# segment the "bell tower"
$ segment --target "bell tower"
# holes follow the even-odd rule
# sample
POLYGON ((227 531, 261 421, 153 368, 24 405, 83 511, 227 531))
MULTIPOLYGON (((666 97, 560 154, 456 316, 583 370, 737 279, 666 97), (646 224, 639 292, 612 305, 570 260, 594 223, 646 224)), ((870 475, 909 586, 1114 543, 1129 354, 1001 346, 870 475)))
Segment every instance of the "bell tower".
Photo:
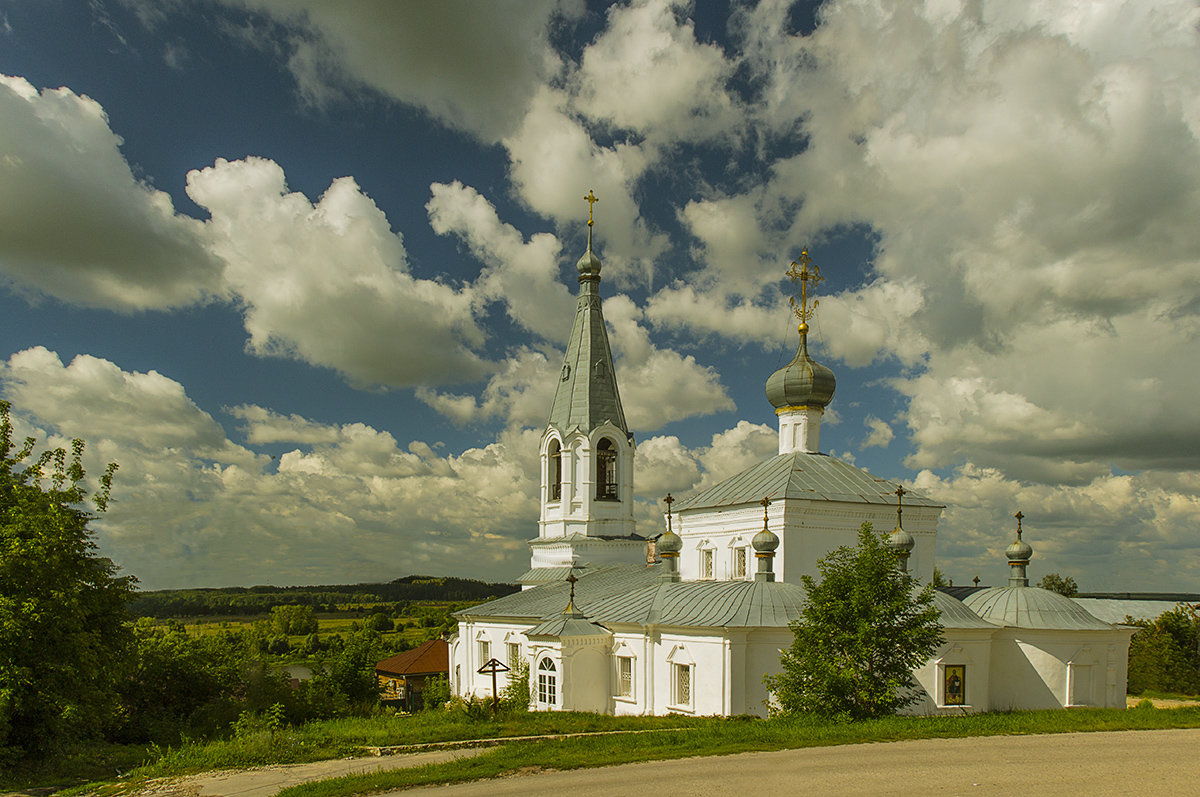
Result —
POLYGON ((635 442, 627 426, 619 394, 599 292, 601 262, 592 250, 593 211, 598 198, 589 190, 588 245, 577 265, 579 289, 576 311, 547 426, 540 444, 541 478, 539 536, 530 542, 533 569, 577 564, 643 560, 644 540, 634 534, 633 499, 633 463, 635 442))

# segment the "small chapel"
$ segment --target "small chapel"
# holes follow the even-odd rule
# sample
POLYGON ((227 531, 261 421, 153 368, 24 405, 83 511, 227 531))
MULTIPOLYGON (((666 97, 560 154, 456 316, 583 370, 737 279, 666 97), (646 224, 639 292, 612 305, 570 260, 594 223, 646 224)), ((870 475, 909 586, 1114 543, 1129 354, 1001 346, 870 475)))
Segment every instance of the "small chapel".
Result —
MULTIPOLYGON (((635 532, 633 475, 636 443, 625 421, 600 298, 601 262, 592 249, 593 217, 589 211, 587 249, 577 263, 579 290, 574 319, 540 451, 540 518, 520 592, 459 611, 457 632, 450 640, 450 685, 456 695, 490 698, 508 682, 485 665, 494 659, 510 668, 529 667, 532 709, 647 715, 767 715, 770 698, 762 677, 780 671, 780 653, 793 643, 789 624, 800 618, 806 598, 800 576, 816 576, 818 560, 840 546, 853 546, 864 521, 886 530, 898 563, 924 584, 933 580, 938 519, 944 505, 820 451, 820 422, 835 393, 835 375, 808 353, 808 323, 816 307, 809 294, 822 278, 805 251, 787 273, 797 287, 798 349, 792 361, 766 378, 765 392, 778 420, 778 454, 694 495, 665 499, 664 532, 650 540, 635 532)), ((1070 598, 1029 585, 1026 569, 1034 550, 1024 539, 1019 511, 1014 540, 1006 552, 1011 574, 1006 586, 971 591, 961 600, 945 591, 934 590, 945 638, 939 650, 914 673, 920 695, 907 711, 924 714, 1125 705, 1128 649, 1133 629, 1099 620, 1070 598)))

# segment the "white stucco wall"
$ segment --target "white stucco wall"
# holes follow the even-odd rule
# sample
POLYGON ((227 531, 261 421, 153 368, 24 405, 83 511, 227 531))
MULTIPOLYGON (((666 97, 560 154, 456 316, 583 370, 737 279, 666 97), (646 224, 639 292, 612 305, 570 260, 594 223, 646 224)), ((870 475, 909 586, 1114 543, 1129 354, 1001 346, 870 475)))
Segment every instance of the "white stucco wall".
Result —
POLYGON ((1106 631, 1039 630, 1004 628, 995 634, 992 645, 990 702, 992 710, 1061 708, 1071 706, 1121 707, 1125 705, 1128 648, 1131 631, 1123 628, 1106 631))
MULTIPOLYGON (((896 509, 890 505, 790 499, 774 503, 767 510, 767 527, 781 539, 773 564, 776 580, 800 584, 802 575, 817 576, 817 561, 838 547, 856 545, 858 532, 863 522, 871 522, 876 530, 890 531, 896 527, 896 509)), ((713 577, 718 580, 731 579, 733 570, 732 551, 739 537, 747 544, 763 527, 763 508, 755 503, 737 506, 682 512, 680 532, 684 544, 680 559, 680 572, 684 580, 701 580, 701 550, 713 549, 714 562, 713 577)), ((909 571, 924 583, 932 581, 936 548, 936 531, 941 507, 905 506, 903 519, 904 527, 916 542, 909 564, 909 571)), ((752 578, 757 565, 751 561, 747 578, 752 578)))
POLYGON ((945 629, 943 644, 928 661, 914 672, 920 695, 918 701, 904 709, 903 713, 920 715, 974 713, 989 711, 991 703, 990 692, 991 642, 995 631, 991 629, 945 629), (944 690, 944 668, 948 665, 963 665, 965 669, 965 705, 946 706, 944 690))

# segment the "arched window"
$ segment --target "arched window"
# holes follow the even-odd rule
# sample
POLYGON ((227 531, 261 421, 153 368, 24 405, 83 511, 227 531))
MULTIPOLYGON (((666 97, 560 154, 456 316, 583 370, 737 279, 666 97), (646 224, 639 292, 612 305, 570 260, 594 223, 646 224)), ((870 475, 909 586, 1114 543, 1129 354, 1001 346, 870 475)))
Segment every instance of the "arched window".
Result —
POLYGON ((537 676, 537 699, 538 703, 548 706, 556 705, 556 668, 553 660, 549 658, 544 658, 539 662, 537 676))
POLYGON ((596 464, 597 470, 596 487, 596 498, 602 500, 618 500, 617 467, 617 452, 611 440, 603 437, 596 446, 596 464))
POLYGON ((550 482, 549 487, 549 500, 560 500, 562 489, 562 458, 561 447, 558 440, 551 441, 549 456, 550 464, 548 477, 550 482))

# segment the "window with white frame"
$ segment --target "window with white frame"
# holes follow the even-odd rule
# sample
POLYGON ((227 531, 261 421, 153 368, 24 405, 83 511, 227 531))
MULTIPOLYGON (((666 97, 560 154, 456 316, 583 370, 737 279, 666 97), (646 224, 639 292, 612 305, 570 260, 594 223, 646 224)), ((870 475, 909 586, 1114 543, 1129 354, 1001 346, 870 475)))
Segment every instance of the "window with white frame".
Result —
POLYGON ((486 639, 481 638, 477 640, 477 650, 478 662, 481 667, 486 662, 491 658, 490 649, 490 642, 486 639))
POLYGON ((710 548, 700 550, 700 579, 710 580, 714 578, 714 550, 710 548))
POLYGON ((732 577, 735 579, 745 579, 747 574, 747 560, 748 562, 747 547, 735 547, 732 552, 732 577))
POLYGON ((692 701, 692 668, 690 664, 676 663, 672 665, 673 671, 673 704, 681 706, 690 706, 692 701))
POLYGON ((620 697, 632 697, 633 693, 633 658, 629 656, 618 656, 616 660, 617 662, 617 685, 616 694, 620 697))
POLYGON ((519 643, 509 642, 507 644, 508 666, 514 670, 520 661, 521 656, 519 643))
POLYGON ((549 658, 542 658, 539 663, 537 673, 537 703, 546 706, 552 706, 557 704, 557 698, 556 667, 553 660, 549 658))
POLYGON ((693 700, 695 691, 695 663, 683 644, 677 644, 666 659, 669 665, 670 689, 670 700, 672 707, 679 709, 690 710, 694 708, 693 700))

